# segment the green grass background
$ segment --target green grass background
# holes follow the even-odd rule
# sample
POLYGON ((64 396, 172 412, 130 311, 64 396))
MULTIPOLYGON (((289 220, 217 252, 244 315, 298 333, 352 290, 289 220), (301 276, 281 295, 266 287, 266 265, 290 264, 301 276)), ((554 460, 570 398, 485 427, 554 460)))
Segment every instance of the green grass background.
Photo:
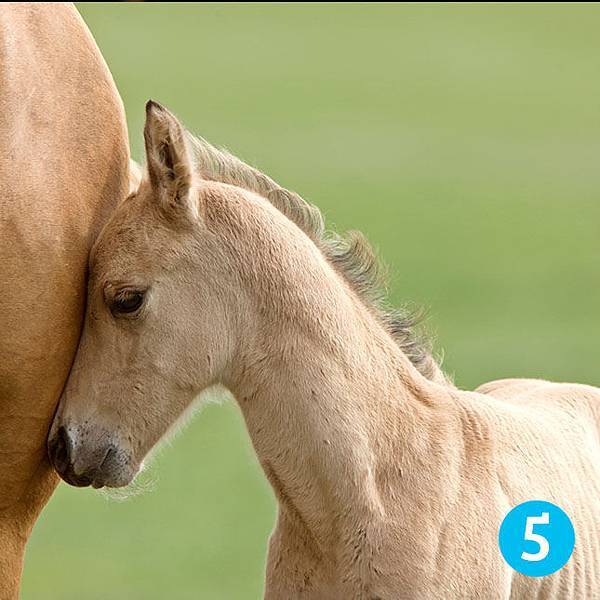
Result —
MULTIPOLYGON (((143 104, 150 97, 165 103, 194 131, 227 147, 321 207, 332 225, 365 230, 391 267, 393 300, 425 304, 447 368, 460 386, 471 388, 494 377, 529 376, 600 384, 599 344, 600 270, 600 5, 218 5, 81 4, 80 8, 113 73, 127 109, 134 157, 142 159, 143 104)), ((121 503, 95 492, 60 486, 37 524, 28 548, 22 593, 23 599, 247 599, 261 596, 266 541, 274 520, 274 499, 260 471, 235 404, 209 405, 154 463, 149 476, 152 490, 121 503)))

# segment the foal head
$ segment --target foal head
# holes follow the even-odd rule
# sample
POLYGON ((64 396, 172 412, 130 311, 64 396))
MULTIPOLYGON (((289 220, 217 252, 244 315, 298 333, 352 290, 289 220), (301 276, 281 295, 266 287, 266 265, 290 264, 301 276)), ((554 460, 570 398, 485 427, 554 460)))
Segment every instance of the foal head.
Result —
POLYGON ((87 312, 78 352, 49 435, 49 456, 60 475, 71 485, 119 486, 128 484, 137 473, 146 454, 175 423, 201 391, 217 383, 227 384, 236 375, 230 371, 246 357, 253 339, 274 339, 280 332, 266 331, 274 321, 298 323, 301 318, 313 319, 319 328, 328 320, 317 313, 321 304, 333 319, 344 319, 335 313, 341 298, 349 297, 376 318, 424 375, 434 378, 439 372, 428 353, 414 341, 407 317, 379 309, 372 296, 377 288, 376 262, 365 240, 357 235, 347 238, 324 235, 320 212, 243 162, 187 134, 174 116, 158 104, 149 101, 144 132, 147 168, 137 191, 118 207, 91 252, 87 312))
POLYGON ((233 350, 232 323, 240 297, 226 291, 233 289, 235 276, 216 234, 209 229, 204 218, 207 196, 236 195, 236 191, 219 184, 204 181, 199 187, 186 134, 175 117, 159 105, 148 102, 145 132, 147 170, 138 190, 120 205, 96 242, 91 255, 86 318, 78 352, 50 432, 49 453, 56 470, 72 485, 117 486, 128 484, 140 468, 143 457, 181 415, 199 392, 219 380, 233 350))

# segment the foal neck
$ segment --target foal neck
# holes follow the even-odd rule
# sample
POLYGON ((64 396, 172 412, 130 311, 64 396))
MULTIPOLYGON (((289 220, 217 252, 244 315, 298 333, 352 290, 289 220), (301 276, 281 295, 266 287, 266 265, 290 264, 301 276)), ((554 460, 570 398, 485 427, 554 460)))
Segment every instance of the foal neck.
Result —
POLYGON ((297 321, 274 322, 270 327, 263 325, 264 332, 245 353, 229 386, 239 403, 260 462, 276 494, 280 508, 280 519, 292 523, 296 532, 293 537, 301 538, 321 557, 336 556, 361 524, 384 524, 389 502, 401 494, 403 473, 411 469, 412 458, 423 450, 423 440, 430 437, 440 411, 436 410, 448 401, 448 389, 424 379, 412 365, 385 331, 354 298, 342 292, 328 310, 321 305, 297 321))
POLYGON ((279 523, 293 523, 294 536, 305 540, 314 555, 334 557, 355 544, 357 529, 361 540, 368 524, 384 523, 390 504, 398 504, 406 476, 414 488, 416 463, 421 470, 426 444, 444 429, 440 424, 452 393, 449 387, 428 380, 418 372, 374 314, 320 252, 318 246, 267 202, 257 197, 229 193, 227 202, 211 203, 213 228, 224 232, 223 239, 231 245, 230 258, 241 285, 238 330, 243 332, 223 380, 240 404, 255 450, 281 506, 279 523))

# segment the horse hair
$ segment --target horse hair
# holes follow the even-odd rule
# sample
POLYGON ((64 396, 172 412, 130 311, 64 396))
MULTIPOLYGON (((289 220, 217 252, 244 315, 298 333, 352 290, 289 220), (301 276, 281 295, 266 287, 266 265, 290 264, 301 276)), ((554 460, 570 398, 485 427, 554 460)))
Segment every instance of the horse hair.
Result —
POLYGON ((259 194, 267 199, 276 208, 300 228, 320 249, 325 257, 342 276, 362 301, 373 313, 420 373, 430 379, 439 373, 439 368, 431 354, 431 345, 428 339, 416 331, 416 327, 422 320, 423 312, 390 307, 386 301, 387 276, 371 245, 361 232, 353 230, 341 235, 326 229, 321 211, 296 193, 282 187, 258 169, 248 165, 227 151, 213 146, 203 138, 194 136, 188 132, 188 138, 200 177, 205 179, 233 185, 259 194))

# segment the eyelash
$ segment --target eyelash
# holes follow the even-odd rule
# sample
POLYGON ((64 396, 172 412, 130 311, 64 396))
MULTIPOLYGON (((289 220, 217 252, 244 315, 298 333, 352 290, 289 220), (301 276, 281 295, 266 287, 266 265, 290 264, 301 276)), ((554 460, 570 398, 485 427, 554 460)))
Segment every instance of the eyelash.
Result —
POLYGON ((119 316, 126 315, 132 316, 137 313, 144 304, 146 292, 144 290, 130 289, 125 289, 118 292, 114 297, 111 304, 111 311, 114 316, 119 316))

